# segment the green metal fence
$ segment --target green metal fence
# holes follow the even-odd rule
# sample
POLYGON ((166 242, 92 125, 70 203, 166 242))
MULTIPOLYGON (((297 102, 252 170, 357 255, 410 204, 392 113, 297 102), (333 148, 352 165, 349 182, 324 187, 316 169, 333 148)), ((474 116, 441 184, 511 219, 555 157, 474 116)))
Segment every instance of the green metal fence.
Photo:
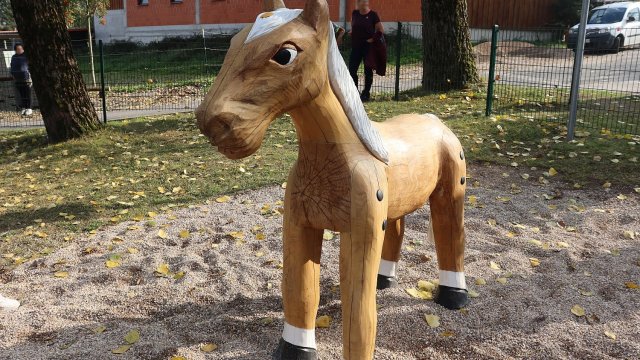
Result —
MULTIPOLYGON (((193 111, 203 99, 220 69, 233 34, 223 35, 203 32, 189 37, 159 38, 141 38, 134 42, 115 42, 94 46, 93 67, 87 41, 73 42, 74 52, 96 110, 101 118, 111 120, 130 117, 174 112, 193 111)), ((375 76, 372 91, 375 97, 397 97, 399 92, 419 87, 422 79, 421 50, 421 26, 406 24, 397 24, 396 28, 391 28, 386 37, 388 48, 388 66, 387 77, 375 76)), ((42 121, 37 105, 33 116, 25 117, 15 111, 15 97, 13 93, 13 85, 10 81, 0 82, 0 90, 6 93, 5 101, 0 104, 0 128, 13 127, 42 126, 42 121)), ((344 57, 348 62, 350 45, 348 36, 341 49, 344 57)))
MULTIPOLYGON (((575 55, 573 50, 567 47, 568 30, 561 28, 549 28, 518 30, 495 28, 493 41, 476 46, 480 63, 485 62, 489 70, 494 69, 494 74, 486 74, 488 81, 488 93, 493 95, 487 103, 487 112, 505 116, 518 115, 539 119, 544 119, 564 124, 568 119, 570 89, 575 55), (495 49, 495 57, 490 54, 491 48, 495 49)), ((593 40, 587 48, 581 72, 580 94, 578 102, 578 128, 622 134, 640 134, 640 41, 635 44, 629 44, 619 51, 610 47, 599 45, 593 40)), ((627 30, 629 38, 640 38, 640 22, 638 26, 627 30)), ((588 33, 586 39, 595 39, 595 33, 588 33)))
MULTIPOLYGON (((111 120, 136 116, 194 110, 206 94, 221 66, 232 35, 203 33, 184 38, 143 38, 135 42, 116 42, 94 47, 93 68, 87 41, 74 42, 74 51, 96 109, 102 118, 106 117, 111 120)), ((567 120, 574 52, 567 48, 567 29, 552 27, 533 29, 502 29, 474 31, 474 37, 479 33, 485 38, 475 39, 474 51, 481 77, 487 80, 488 89, 487 113, 499 116, 521 116, 564 124, 567 120)), ((578 116, 578 128, 626 134, 640 134, 640 43, 614 54, 611 49, 589 49, 584 62, 578 116)), ((395 99, 403 91, 419 88, 422 84, 422 26, 414 24, 400 23, 387 31, 388 59, 387 77, 375 76, 373 90, 374 98, 395 99)), ((0 81, 0 128, 38 126, 43 125, 36 102, 34 116, 22 117, 15 109, 15 89, 5 73, 4 81, 0 81)), ((349 60, 349 38, 341 48, 345 61, 349 60)), ((630 37, 640 38, 640 28, 629 32, 630 37)))

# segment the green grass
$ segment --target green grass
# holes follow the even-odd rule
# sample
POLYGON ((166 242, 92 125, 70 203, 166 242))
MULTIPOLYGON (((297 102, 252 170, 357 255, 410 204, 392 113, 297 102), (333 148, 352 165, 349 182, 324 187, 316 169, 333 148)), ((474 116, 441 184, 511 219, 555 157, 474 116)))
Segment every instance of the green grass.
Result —
MULTIPOLYGON (((602 90, 581 89, 577 117, 580 127, 597 131, 606 128, 616 133, 629 134, 640 134, 640 96, 628 93, 602 90)), ((497 84, 495 92, 494 111, 498 113, 513 114, 546 119, 552 121, 565 123, 569 107, 570 89, 566 88, 536 88, 501 84, 497 84)))
MULTIPOLYGON (((152 220, 148 212, 162 212, 181 207, 206 203, 223 194, 284 182, 297 153, 297 142, 293 126, 288 116, 273 122, 260 152, 242 161, 230 161, 218 154, 199 133, 191 114, 110 123, 105 129, 84 138, 55 145, 47 145, 44 130, 12 131, 0 132, 0 253, 0 266, 12 266, 32 257, 42 256, 78 238, 87 236, 103 226, 128 220, 140 220, 140 226, 152 220)), ((533 182, 552 166, 558 171, 558 177, 566 181, 568 186, 599 187, 607 180, 624 192, 640 185, 638 163, 631 161, 640 157, 640 138, 592 131, 571 144, 564 141, 565 127, 556 123, 534 120, 522 110, 489 118, 483 116, 485 96, 476 90, 444 94, 424 95, 417 92, 404 94, 401 102, 393 102, 382 96, 366 106, 373 120, 383 120, 398 114, 431 112, 440 116, 460 138, 471 163, 488 163, 506 166, 516 163, 521 172, 530 174, 533 182)))

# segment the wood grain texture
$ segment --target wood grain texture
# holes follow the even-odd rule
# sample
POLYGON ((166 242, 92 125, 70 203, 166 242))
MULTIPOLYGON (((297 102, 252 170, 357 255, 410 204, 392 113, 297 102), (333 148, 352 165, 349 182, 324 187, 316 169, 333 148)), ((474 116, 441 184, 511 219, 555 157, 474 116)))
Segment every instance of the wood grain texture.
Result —
POLYGON ((341 233, 340 262, 340 275, 343 328, 343 355, 345 359, 372 359, 375 347, 377 317, 376 304, 376 283, 384 236, 383 223, 387 218, 387 200, 378 201, 375 195, 378 190, 387 191, 386 168, 381 162, 373 159, 363 159, 357 161, 352 173, 351 214, 351 231, 341 233))
POLYGON ((247 28, 234 38, 221 72, 197 113, 199 128, 225 156, 235 159, 248 156, 259 148, 268 126, 280 113, 290 112, 298 135, 299 157, 290 172, 285 199, 283 299, 286 323, 301 329, 313 329, 319 301, 319 281, 322 234, 325 228, 340 232, 340 283, 343 319, 343 347, 345 359, 373 359, 376 331, 376 280, 381 258, 395 262, 399 261, 404 230, 404 217, 430 201, 438 259, 441 270, 462 272, 464 251, 463 211, 465 186, 460 180, 466 170, 460 143, 453 133, 434 115, 402 115, 374 125, 388 152, 388 165, 381 161, 363 144, 332 87, 327 66, 329 20, 326 0, 309 0, 301 17, 246 45, 247 28), (295 61, 285 67, 270 59, 284 45, 300 49, 295 61), (380 200, 377 196, 378 190, 385 194, 380 200), (387 232, 382 226, 387 220, 387 232))
MULTIPOLYGON (((319 281, 320 277, 320 261, 323 229, 304 227, 295 224, 295 213, 291 206, 285 206, 283 237, 284 241, 283 274, 282 289, 285 318, 287 323, 301 329, 314 329, 320 295, 319 281)), ((285 202, 289 202, 292 196, 292 191, 288 189, 285 196, 285 202)))

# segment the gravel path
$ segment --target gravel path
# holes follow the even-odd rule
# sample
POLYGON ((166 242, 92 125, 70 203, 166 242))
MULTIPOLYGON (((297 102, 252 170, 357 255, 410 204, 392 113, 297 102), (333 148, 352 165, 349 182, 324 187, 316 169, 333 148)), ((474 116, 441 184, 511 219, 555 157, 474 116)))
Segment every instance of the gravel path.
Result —
MULTIPOLYGON (((450 312, 431 302, 410 297, 404 289, 415 287, 417 282, 438 277, 433 244, 426 241, 428 213, 427 207, 408 217, 408 229, 400 269, 400 287, 378 293, 379 318, 376 359, 576 359, 637 359, 640 355, 640 290, 628 288, 640 282, 640 196, 627 192, 618 198, 620 191, 599 188, 575 190, 551 178, 546 186, 538 181, 542 170, 526 170, 532 176, 525 181, 517 169, 473 165, 470 170, 470 185, 466 225, 468 244, 466 271, 469 287, 479 294, 465 311, 450 312), (441 326, 431 329, 424 320, 425 313, 439 315, 441 326), (570 313, 573 305, 580 305, 587 315, 579 317, 570 313), (538 258, 540 265, 532 268, 529 258, 538 258), (498 265, 501 270, 490 269, 490 261, 498 265), (476 285, 477 278, 486 280, 486 285, 476 285)), ((23 306, 15 312, 0 314, 0 359, 167 359, 179 355, 189 359, 267 359, 278 342, 283 321, 279 285, 281 278, 281 216, 277 213, 284 191, 279 186, 233 195, 230 201, 162 212, 150 222, 124 223, 110 227, 40 260, 25 263, 11 273, 0 275, 1 293, 23 300, 23 306), (141 338, 121 356, 111 352, 125 343, 124 337, 132 330, 138 330, 141 338), (202 343, 215 343, 219 348, 207 354, 199 349, 202 343), (120 266, 106 267, 109 258, 120 266), (169 269, 157 268, 168 263, 169 269)), ((329 328, 317 330, 321 359, 341 359, 341 322, 338 283, 338 261, 339 239, 327 240, 323 248, 320 314, 334 318, 329 328)))

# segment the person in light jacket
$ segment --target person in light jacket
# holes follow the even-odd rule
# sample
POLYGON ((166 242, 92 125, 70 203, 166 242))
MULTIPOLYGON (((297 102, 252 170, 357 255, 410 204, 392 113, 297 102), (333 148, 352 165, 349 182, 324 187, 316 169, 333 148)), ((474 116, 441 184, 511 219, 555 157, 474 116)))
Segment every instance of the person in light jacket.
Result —
POLYGON ((15 53, 12 57, 10 70, 14 81, 18 98, 17 101, 17 106, 20 110, 21 114, 25 116, 29 116, 33 113, 31 108, 32 98, 31 94, 32 82, 29 70, 27 57, 22 44, 15 44, 14 49, 15 53))

